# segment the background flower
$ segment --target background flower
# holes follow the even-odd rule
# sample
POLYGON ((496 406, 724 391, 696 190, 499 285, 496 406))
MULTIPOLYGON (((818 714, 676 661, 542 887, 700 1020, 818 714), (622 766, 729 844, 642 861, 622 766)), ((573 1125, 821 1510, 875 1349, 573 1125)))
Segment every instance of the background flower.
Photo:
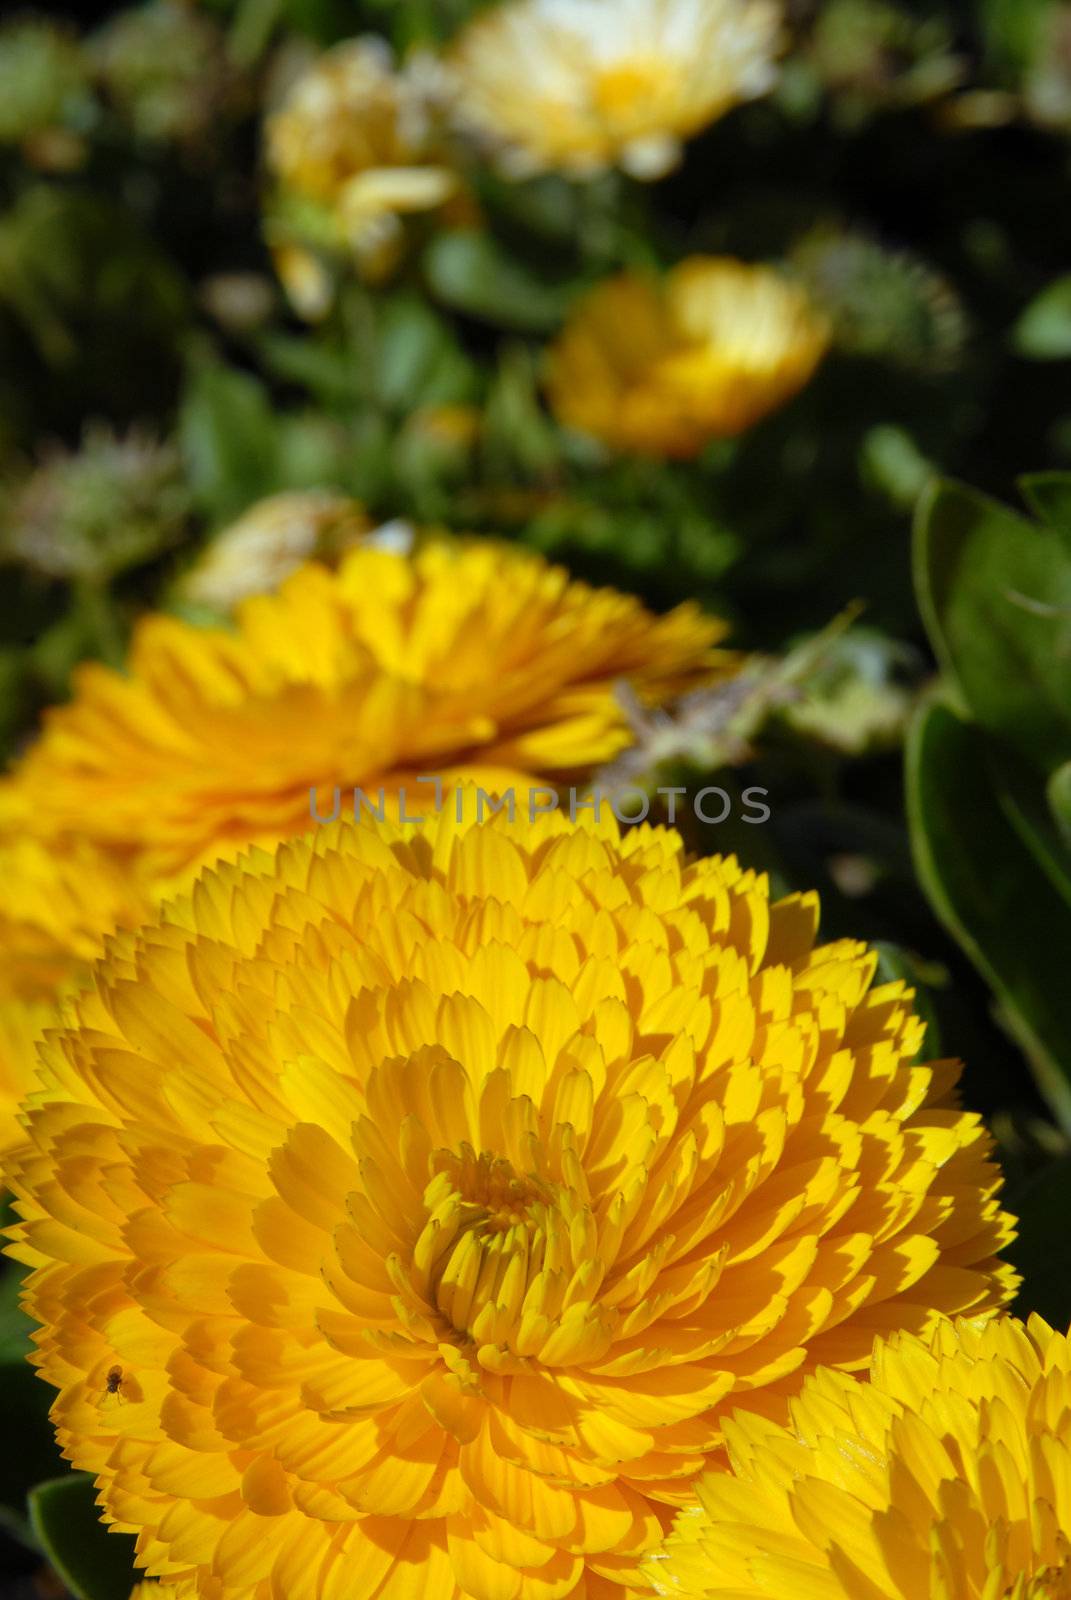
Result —
POLYGON ((769 90, 775 80, 773 59, 779 43, 780 9, 772 0, 566 0, 513 0, 478 17, 459 38, 448 60, 455 80, 455 113, 461 124, 504 152, 508 167, 517 174, 553 169, 584 176, 616 163, 642 179, 660 177, 678 161, 683 141, 739 103, 769 90))
POLYGON ((780 1599, 790 1590, 804 1600, 855 1600, 863 1594, 908 1600, 927 1594, 953 1594, 965 1600, 1063 1600, 1071 1591, 1071 1455, 1065 1423, 1071 1398, 1071 1354, 1067 1339, 1035 1316, 1026 1324, 1004 1317, 988 1322, 938 1323, 924 1339, 901 1334, 876 1350, 869 1386, 826 1370, 809 1379, 791 1409, 791 1428, 741 1413, 725 1426, 733 1472, 704 1478, 699 1490, 702 1508, 682 1514, 651 1576, 659 1593, 715 1600, 780 1599))
POLYGON ((27 1104, 32 1147, 8 1163, 21 1214, 12 1251, 32 1267, 25 1303, 42 1325, 35 1361, 59 1392, 53 1413, 64 1452, 98 1479, 108 1519, 137 1534, 148 1574, 193 1578, 201 1596, 401 1594, 623 1596, 697 1472, 717 1458, 727 1400, 776 1414, 817 1361, 864 1369, 875 1333, 932 1327, 938 1310, 986 1312, 1007 1298, 1014 1276, 993 1255, 1009 1234, 979 1119, 948 1107, 951 1064, 914 1065, 923 1032, 901 984, 871 988, 875 958, 857 942, 815 946, 815 897, 770 902, 766 883, 725 857, 686 864, 675 833, 552 816, 528 825, 503 813, 481 823, 444 814, 421 829, 341 825, 211 874, 139 934, 121 936, 42 1054, 42 1085, 27 1104), (107 1390, 118 1365, 123 1403, 107 1390))
POLYGON ((326 491, 280 493, 257 503, 215 538, 205 555, 180 583, 183 599, 225 612, 250 595, 269 592, 307 561, 336 559, 370 532, 371 524, 360 506, 347 497, 326 491))
POLYGON ((0 1150, 8 1149, 24 1137, 16 1116, 18 1105, 34 1085, 37 1043, 46 1027, 58 1023, 60 997, 85 979, 90 962, 103 952, 105 937, 117 928, 134 926, 149 914, 150 902, 134 874, 83 839, 60 848, 29 839, 21 829, 0 840, 0 883, 4 887, 0 915, 0 1150))
POLYGON ((349 553, 336 573, 312 563, 288 579, 278 594, 253 597, 238 607, 235 630, 202 629, 163 615, 142 620, 132 644, 128 676, 94 664, 81 669, 73 704, 50 712, 47 728, 10 780, 32 833, 92 837, 156 875, 177 872, 250 839, 273 841, 310 828, 310 789, 397 787, 407 779, 466 765, 529 774, 573 774, 582 778, 631 742, 626 714, 612 692, 615 679, 629 678, 642 698, 657 700, 735 669, 735 658, 711 648, 723 627, 689 605, 659 619, 628 596, 570 581, 565 571, 506 547, 436 543, 408 557, 365 547, 349 553))
POLYGON ((662 279, 628 273, 601 284, 576 308, 550 355, 548 394, 558 419, 620 450, 683 459, 697 455, 710 440, 744 431, 806 384, 827 347, 830 327, 803 290, 771 269, 727 259, 695 257, 682 262, 662 279))
MULTIPOLYGON (((434 123, 429 81, 415 66, 396 71, 389 49, 381 39, 370 37, 345 41, 315 61, 293 84, 280 108, 269 117, 266 128, 266 161, 286 193, 322 208, 340 247, 352 249, 361 268, 371 277, 385 276, 397 261, 403 242, 401 217, 438 208, 457 190, 457 178, 444 162, 434 123)), ((271 229, 281 244, 286 221, 282 220, 271 229)))

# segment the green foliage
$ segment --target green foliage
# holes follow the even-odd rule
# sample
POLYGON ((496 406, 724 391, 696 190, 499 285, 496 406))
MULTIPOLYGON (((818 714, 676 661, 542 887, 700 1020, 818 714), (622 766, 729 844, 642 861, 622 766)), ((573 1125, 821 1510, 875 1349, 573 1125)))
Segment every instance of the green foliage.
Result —
MULTIPOLYGON (((935 910, 991 985, 1008 1027, 1022 1048, 1061 1127, 1071 1132, 1071 993, 1062 975, 1071 936, 1071 850, 1068 846, 1071 786, 1071 549, 1061 531, 1029 520, 953 483, 942 483, 925 496, 917 517, 915 551, 919 604, 953 704, 935 700, 918 711, 908 746, 908 807, 919 876, 935 910)), ((1037 508, 1066 506, 1071 478, 1028 479, 1028 494, 1037 508)))
POLYGON ((1053 281, 1030 302, 1017 321, 1014 331, 1015 345, 1021 354, 1036 360, 1064 360, 1071 356, 1071 276, 1064 276, 1053 281))
POLYGON ((133 1564, 135 1540, 131 1536, 109 1532, 100 1521, 92 1478, 80 1472, 39 1483, 29 1494, 30 1524, 49 1563, 67 1587, 74 1600, 127 1600, 137 1577, 133 1564))

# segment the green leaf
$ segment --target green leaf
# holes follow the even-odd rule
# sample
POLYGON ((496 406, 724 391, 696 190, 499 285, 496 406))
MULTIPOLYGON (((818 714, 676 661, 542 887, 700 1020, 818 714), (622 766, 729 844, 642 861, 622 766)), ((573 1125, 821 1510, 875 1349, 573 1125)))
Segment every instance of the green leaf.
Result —
POLYGON ((29 1336, 36 1324, 18 1305, 23 1276, 22 1270, 9 1263, 0 1270, 0 1361, 24 1359, 32 1349, 29 1336))
POLYGON ((1071 986, 1067 981, 1067 950, 1071 944, 1071 909, 1001 807, 983 734, 960 720, 946 704, 936 701, 919 707, 910 729, 907 751, 907 806, 916 871, 935 912, 994 990, 1008 1028, 1026 1054, 1040 1089, 1063 1129, 1071 1131, 1071 986))
POLYGON ((134 1567, 134 1537, 110 1532, 100 1519, 93 1479, 85 1473, 72 1473, 37 1485, 28 1495, 31 1525, 49 1562, 77 1600, 127 1600, 138 1575, 134 1567))
POLYGON ((54 1475, 62 1465, 48 1411, 55 1395, 23 1357, 0 1360, 0 1414, 3 1418, 6 1447, 0 1454, 0 1504, 20 1514, 25 1510, 27 1488, 40 1478, 54 1475), (18 1448, 10 1448, 15 1440, 18 1448))
POLYGON ((1050 810, 1066 847, 1071 850, 1071 762, 1067 762, 1052 774, 1047 787, 1047 794, 1050 810))
POLYGON ((1057 360, 1071 357, 1071 275, 1066 275, 1052 282, 1033 299, 1020 316, 1013 330, 1013 344, 1021 355, 1038 360, 1057 360))
POLYGON ((1007 739, 1036 766, 1047 771, 1066 758, 1071 745, 1071 555, 1057 534, 958 484, 943 481, 924 493, 916 520, 914 557, 917 597, 933 648, 962 702, 982 727, 1007 739))
POLYGON ((439 234, 424 254, 424 268, 431 290, 442 303, 481 320, 509 329, 533 333, 546 333, 559 326, 576 289, 573 284, 553 284, 507 253, 491 235, 469 229, 439 234))
POLYGON ((1041 521, 1055 529, 1067 540, 1071 540, 1071 473, 1054 471, 1025 475, 1018 480, 1020 490, 1028 504, 1041 521))
POLYGON ((1048 1163, 1016 1185, 1009 1184, 1004 1202, 1018 1219, 1018 1237, 1004 1253, 1024 1277, 1014 1309, 1020 1317, 1036 1312, 1060 1330, 1071 1322, 1071 1232, 1065 1222, 1071 1211, 1071 1157, 1048 1163))
POLYGON ((1054 819, 1045 787, 1035 772, 991 740, 986 753, 994 794, 1004 814, 1020 838, 1065 901, 1071 914, 1071 858, 1061 831, 1054 819))
POLYGON ((180 437, 195 495, 211 518, 222 522, 235 518, 255 500, 280 488, 277 472, 277 427, 271 403, 264 386, 250 375, 221 365, 207 365, 196 371, 184 397, 179 424, 180 437))

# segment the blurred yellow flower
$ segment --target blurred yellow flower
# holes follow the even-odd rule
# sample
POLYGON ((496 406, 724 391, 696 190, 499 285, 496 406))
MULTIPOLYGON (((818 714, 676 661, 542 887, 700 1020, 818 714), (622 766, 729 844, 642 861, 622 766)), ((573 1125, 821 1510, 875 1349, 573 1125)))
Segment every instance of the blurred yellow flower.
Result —
MULTIPOLYGON (((293 85, 280 109, 267 119, 266 156, 269 168, 286 194, 321 208, 330 221, 337 243, 353 251, 360 269, 376 279, 393 269, 404 241, 403 216, 436 209, 457 192, 457 179, 438 148, 432 111, 433 79, 418 61, 398 71, 386 42, 374 36, 345 41, 323 54, 293 85)), ((274 242, 283 250, 294 248, 284 229, 274 242)))
POLYGON ((462 35, 449 58, 454 82, 453 107, 460 123, 503 154, 504 163, 518 175, 552 169, 583 177, 616 164, 641 179, 661 176, 679 160, 681 143, 739 103, 765 93, 774 84, 781 12, 774 0, 511 0, 480 15, 462 35))
POLYGON ((179 586, 183 598, 226 612, 249 595, 271 591, 306 561, 340 556, 370 533, 372 524, 361 506, 349 497, 329 491, 297 491, 276 494, 255 503, 238 520, 219 533, 179 586))
MULTIPOLYGON (((0 908, 0 1152, 9 1148, 24 1136, 15 1116, 19 1102, 33 1085, 37 1043, 44 1028, 58 1021, 57 998, 87 972, 89 962, 102 953, 105 936, 120 926, 132 926, 149 914, 150 902, 130 871, 85 840, 59 849, 16 834, 0 841, 0 882, 3 899, 0 908)), ((13 809, 3 819, 5 826, 18 827, 18 811, 13 809)))
POLYGON ((42 1325, 34 1361, 58 1393, 52 1412, 66 1457, 96 1476, 107 1518, 138 1537, 147 1574, 187 1580, 204 1600, 356 1600, 361 1597, 624 1599, 698 1473, 716 1457, 728 1404, 780 1412, 815 1362, 865 1368, 875 1334, 930 1328, 939 1309, 985 1313, 1006 1300, 1015 1278, 994 1256, 1010 1233, 980 1120, 947 1104, 954 1065, 913 1065, 924 1031, 901 983, 871 989, 875 956, 851 940, 815 947, 816 897, 769 902, 767 882, 725 858, 686 863, 678 835, 659 828, 619 833, 611 817, 455 820, 451 809, 422 827, 343 823, 205 875, 150 926, 119 938, 42 1052, 41 1085, 26 1109, 32 1144, 8 1164, 21 1215, 10 1252, 31 1267, 26 1304, 42 1325))
POLYGON ((969 1600, 1067 1600, 1071 1595, 1071 1354, 1068 1341, 1035 1316, 1027 1324, 1002 1316, 988 1322, 941 1322, 924 1338, 898 1336, 876 1350, 869 1385, 828 1370, 810 1379, 791 1409, 791 1428, 741 1413, 725 1427, 733 1473, 711 1474, 699 1486, 701 1509, 683 1512, 652 1575, 658 1593, 709 1600, 969 1600))
POLYGON ((148 616, 136 628, 126 675, 93 663, 79 668, 72 702, 49 712, 44 731, 8 784, 24 806, 26 828, 41 837, 87 836, 143 864, 149 876, 164 878, 248 841, 273 842, 310 828, 310 789, 396 788, 410 778, 460 767, 585 777, 632 742, 628 719, 613 687, 626 678, 646 703, 657 703, 736 670, 737 657, 712 649, 724 626, 690 604, 657 618, 633 597, 571 581, 566 571, 518 549, 477 541, 467 545, 432 543, 410 557, 364 546, 349 552, 335 573, 311 563, 288 578, 277 594, 251 597, 238 605, 234 629, 204 629, 165 615, 148 616))
POLYGON ((12 1149, 26 1137, 17 1117, 19 1104, 33 1086, 37 1059, 37 1046, 46 1027, 53 1026, 58 1019, 57 1008, 46 1000, 32 1000, 0 996, 0 1154, 12 1149))
POLYGON ((577 307, 550 353, 548 384, 549 399, 558 420, 621 451, 670 458, 693 458, 713 438, 740 434, 793 395, 808 382, 829 343, 829 326, 801 288, 772 269, 725 258, 693 257, 679 264, 662 279, 627 272, 598 286, 577 307))
POLYGON ((110 855, 86 839, 72 840, 59 849, 21 832, 32 826, 29 811, 6 807, 4 821, 12 833, 0 840, 0 883, 4 897, 0 906, 0 998, 49 999, 77 971, 102 954, 104 937, 118 927, 132 927, 148 912, 149 900, 137 877, 110 855))

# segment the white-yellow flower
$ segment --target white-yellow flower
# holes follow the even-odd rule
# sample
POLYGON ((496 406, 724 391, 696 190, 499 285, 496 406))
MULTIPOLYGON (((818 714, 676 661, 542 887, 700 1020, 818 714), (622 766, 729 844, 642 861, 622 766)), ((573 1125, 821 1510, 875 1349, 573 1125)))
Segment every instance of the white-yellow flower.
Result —
POLYGON ((479 17, 462 35, 450 58, 455 80, 455 112, 462 125, 502 153, 506 164, 517 176, 554 169, 582 177, 616 164, 641 179, 660 177, 679 160, 682 142, 738 104, 765 93, 774 83, 781 10, 774 0, 514 0, 479 17))

